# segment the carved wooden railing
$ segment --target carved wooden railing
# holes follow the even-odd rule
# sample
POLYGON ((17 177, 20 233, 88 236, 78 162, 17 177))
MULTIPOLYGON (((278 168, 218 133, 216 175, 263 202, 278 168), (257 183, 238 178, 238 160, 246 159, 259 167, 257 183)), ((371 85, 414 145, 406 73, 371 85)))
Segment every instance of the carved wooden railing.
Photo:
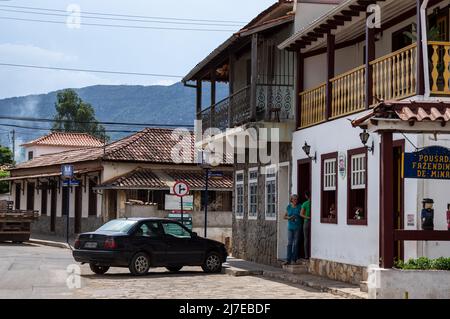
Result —
POLYGON ((301 116, 300 125, 302 128, 314 125, 322 122, 326 120, 325 112, 326 96, 326 82, 317 87, 303 92, 300 94, 301 104, 301 116))
POLYGON ((433 41, 428 43, 430 47, 431 69, 431 74, 430 78, 431 86, 431 90, 433 94, 450 94, 450 42, 439 42, 433 41))
POLYGON ((374 99, 373 104, 377 104, 377 100, 395 100, 402 99, 416 95, 417 73, 417 44, 415 43, 400 50, 378 59, 371 62, 373 69, 373 91, 374 99))
POLYGON ((365 106, 365 65, 359 67, 338 76, 330 80, 332 88, 331 118, 335 118, 364 110, 365 106))

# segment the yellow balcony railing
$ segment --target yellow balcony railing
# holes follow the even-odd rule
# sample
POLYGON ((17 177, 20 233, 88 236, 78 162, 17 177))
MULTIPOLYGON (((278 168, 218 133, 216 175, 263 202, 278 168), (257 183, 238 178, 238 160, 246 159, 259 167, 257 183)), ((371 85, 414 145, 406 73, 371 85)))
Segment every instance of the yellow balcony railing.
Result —
POLYGON ((301 119, 300 124, 302 128, 314 125, 322 122, 326 120, 325 112, 326 98, 326 82, 317 87, 303 92, 300 94, 301 104, 301 119))
POLYGON ((431 90, 433 94, 450 94, 450 42, 429 42, 430 49, 431 67, 431 76, 430 80, 431 84, 431 90))
POLYGON ((384 100, 395 100, 407 98, 416 94, 417 74, 417 46, 415 43, 400 50, 380 58, 371 62, 373 69, 373 93, 374 99, 373 104, 377 103, 376 98, 384 100))
POLYGON ((331 117, 334 118, 357 112, 365 109, 365 65, 364 65, 340 75, 330 80, 332 87, 331 117))

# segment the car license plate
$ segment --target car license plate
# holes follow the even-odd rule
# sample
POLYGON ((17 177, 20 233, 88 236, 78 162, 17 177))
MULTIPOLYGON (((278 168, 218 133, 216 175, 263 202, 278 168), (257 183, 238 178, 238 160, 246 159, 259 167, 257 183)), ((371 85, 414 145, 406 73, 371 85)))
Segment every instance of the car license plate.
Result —
POLYGON ((87 248, 92 248, 90 249, 94 248, 97 248, 97 242, 88 242, 86 243, 85 243, 84 247, 87 248))

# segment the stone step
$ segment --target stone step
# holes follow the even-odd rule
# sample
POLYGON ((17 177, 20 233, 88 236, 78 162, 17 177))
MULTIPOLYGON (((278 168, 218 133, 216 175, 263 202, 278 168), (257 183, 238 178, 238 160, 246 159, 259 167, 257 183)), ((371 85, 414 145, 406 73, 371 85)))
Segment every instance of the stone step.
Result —
POLYGON ((368 282, 366 281, 361 281, 360 284, 360 288, 361 292, 369 293, 368 292, 368 282))
POLYGON ((299 264, 297 265, 285 265, 283 266, 283 270, 289 273, 296 274, 306 274, 308 273, 308 269, 307 265, 303 264, 299 264))

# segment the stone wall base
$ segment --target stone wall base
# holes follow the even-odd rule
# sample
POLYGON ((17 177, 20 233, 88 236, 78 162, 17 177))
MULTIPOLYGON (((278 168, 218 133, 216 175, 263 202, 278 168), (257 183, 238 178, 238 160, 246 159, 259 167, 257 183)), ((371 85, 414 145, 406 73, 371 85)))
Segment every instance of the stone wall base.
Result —
MULTIPOLYGON (((31 234, 52 235, 62 237, 66 235, 66 217, 56 217, 55 224, 55 231, 52 233, 50 225, 51 221, 49 216, 41 216, 31 224, 31 234)), ((81 233, 94 231, 103 225, 103 221, 101 217, 91 216, 90 217, 81 219, 81 233)), ((75 222, 74 218, 70 218, 69 222, 70 234, 73 235, 74 233, 75 222)))
POLYGON ((322 276, 330 279, 344 282, 352 284, 359 285, 363 281, 367 281, 368 275, 367 268, 365 267, 346 264, 326 260, 318 259, 311 259, 309 263, 309 272, 314 275, 322 276))

